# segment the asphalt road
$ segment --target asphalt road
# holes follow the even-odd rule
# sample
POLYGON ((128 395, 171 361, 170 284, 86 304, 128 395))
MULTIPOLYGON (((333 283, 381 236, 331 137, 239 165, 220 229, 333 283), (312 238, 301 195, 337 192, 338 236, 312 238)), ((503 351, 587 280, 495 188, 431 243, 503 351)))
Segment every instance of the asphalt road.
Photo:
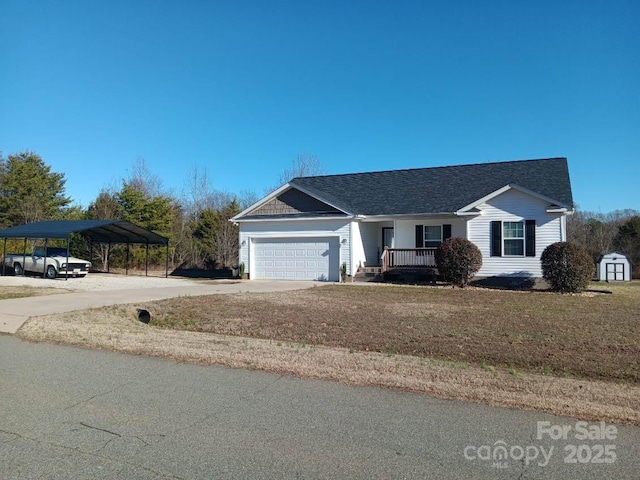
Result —
POLYGON ((28 343, 8 335, 0 335, 0 479, 194 479, 349 478, 526 479, 558 478, 569 479, 640 479, 640 428, 591 424, 587 427, 606 439, 575 439, 581 430, 575 419, 431 398, 426 396, 375 388, 356 388, 337 384, 249 371, 177 363, 166 360, 62 346, 28 343), (483 460, 505 444, 508 458, 497 460, 483 460), (569 428, 566 440, 551 438, 550 434, 569 428), (542 425, 542 438, 537 438, 538 422, 542 425))

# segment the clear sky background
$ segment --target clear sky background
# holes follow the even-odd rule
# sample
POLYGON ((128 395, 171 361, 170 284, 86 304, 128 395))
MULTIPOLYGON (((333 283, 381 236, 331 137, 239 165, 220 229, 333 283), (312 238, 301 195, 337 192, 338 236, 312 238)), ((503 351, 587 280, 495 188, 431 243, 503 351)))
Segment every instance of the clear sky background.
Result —
POLYGON ((575 201, 582 210, 604 211, 640 207, 640 2, 636 0, 372 1, 123 1, 0 1, 0 149, 5 156, 27 149, 37 152, 53 170, 67 175, 66 193, 86 207, 103 187, 126 178, 137 158, 144 157, 147 168, 178 196, 195 167, 208 173, 213 188, 230 191, 253 190, 261 196, 298 154, 315 154, 326 167, 327 174, 564 156, 568 157, 575 201))

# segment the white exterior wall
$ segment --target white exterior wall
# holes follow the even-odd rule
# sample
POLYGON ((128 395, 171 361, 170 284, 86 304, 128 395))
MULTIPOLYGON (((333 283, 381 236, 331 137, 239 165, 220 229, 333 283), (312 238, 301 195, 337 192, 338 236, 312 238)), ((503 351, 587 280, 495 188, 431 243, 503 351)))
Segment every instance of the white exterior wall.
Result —
POLYGON ((491 276, 529 276, 538 277, 542 276, 540 256, 545 248, 552 243, 566 239, 564 228, 565 223, 562 219, 562 214, 546 213, 549 203, 516 190, 511 189, 477 207, 483 213, 479 216, 470 218, 467 224, 468 232, 468 239, 478 246, 483 256, 483 265, 477 275, 482 277, 491 276), (516 256, 491 257, 491 221, 523 221, 536 220, 536 257, 516 256))
MULTIPOLYGON (((360 222, 360 229, 365 257, 364 265, 373 266, 379 264, 379 252, 381 248, 380 246, 382 233, 381 232, 381 227, 379 222, 374 223, 368 222, 360 222)), ((390 223, 390 227, 394 224, 390 223)))
POLYGON ((239 227, 239 238, 240 244, 239 261, 244 264, 246 273, 251 273, 252 239, 259 238, 284 239, 317 238, 338 237, 340 253, 339 265, 346 261, 349 270, 351 263, 351 243, 350 238, 351 222, 349 218, 339 220, 298 220, 251 222, 240 222, 239 227), (346 242, 342 243, 343 238, 346 242))
POLYGON ((365 248, 363 242, 363 237, 361 230, 367 226, 355 221, 351 223, 351 264, 348 270, 348 274, 352 275, 356 273, 359 266, 365 266, 366 258, 365 248))

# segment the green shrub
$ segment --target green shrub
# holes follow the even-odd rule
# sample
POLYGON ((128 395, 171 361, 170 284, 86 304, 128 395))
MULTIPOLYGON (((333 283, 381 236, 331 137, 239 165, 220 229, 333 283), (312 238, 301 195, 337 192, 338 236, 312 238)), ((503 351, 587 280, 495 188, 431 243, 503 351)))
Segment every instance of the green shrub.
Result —
POLYGON ((586 248, 579 244, 568 242, 557 242, 548 246, 543 252, 541 256, 541 263, 543 276, 550 285, 553 290, 560 292, 580 292, 587 288, 588 284, 593 278, 595 271, 595 266, 593 261, 586 248))
POLYGON ((482 254, 476 245, 469 240, 457 237, 452 237, 444 241, 436 253, 436 261, 439 273, 443 276, 446 281, 450 282, 455 286, 465 287, 469 281, 482 266, 482 254))
POLYGON ((340 269, 341 282, 344 283, 346 283, 347 275, 347 263, 345 262, 343 262, 340 269))

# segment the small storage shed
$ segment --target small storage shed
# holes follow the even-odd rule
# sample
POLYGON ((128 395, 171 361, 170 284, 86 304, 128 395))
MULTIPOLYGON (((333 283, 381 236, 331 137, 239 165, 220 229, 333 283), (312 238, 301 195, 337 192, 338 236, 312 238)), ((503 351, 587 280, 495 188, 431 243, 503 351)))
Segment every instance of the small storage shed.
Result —
POLYGON ((631 263, 625 255, 619 253, 613 252, 601 256, 597 266, 598 280, 610 282, 611 281, 630 281, 632 272, 631 263))

